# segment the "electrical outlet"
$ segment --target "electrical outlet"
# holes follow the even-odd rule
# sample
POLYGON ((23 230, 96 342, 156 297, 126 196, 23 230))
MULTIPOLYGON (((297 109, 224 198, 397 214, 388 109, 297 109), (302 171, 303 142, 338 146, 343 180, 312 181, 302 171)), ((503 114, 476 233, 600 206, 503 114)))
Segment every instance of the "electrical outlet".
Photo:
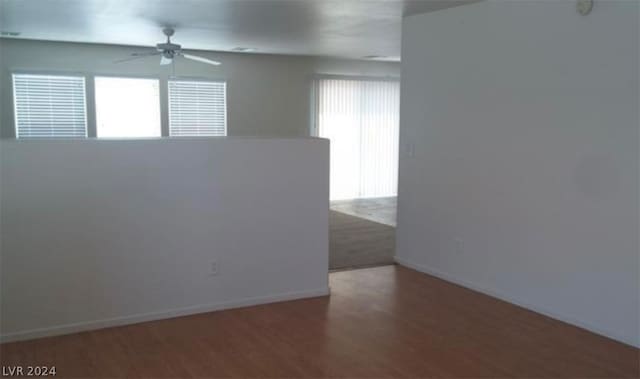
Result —
POLYGON ((219 262, 218 264, 217 260, 213 260, 210 264, 210 276, 217 276, 219 273, 219 262))

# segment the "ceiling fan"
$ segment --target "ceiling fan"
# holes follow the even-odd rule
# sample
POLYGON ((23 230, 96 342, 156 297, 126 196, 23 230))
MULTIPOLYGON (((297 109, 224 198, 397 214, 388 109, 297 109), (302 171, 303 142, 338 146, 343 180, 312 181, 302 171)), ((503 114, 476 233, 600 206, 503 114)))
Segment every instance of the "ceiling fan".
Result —
POLYGON ((203 63, 217 66, 221 64, 220 62, 194 55, 185 53, 183 51, 181 45, 172 43, 171 38, 175 32, 173 28, 164 28, 163 31, 167 38, 166 43, 158 43, 156 46, 156 50, 143 52, 136 52, 131 54, 131 57, 115 61, 114 63, 120 63, 151 56, 161 56, 160 65, 171 65, 176 57, 181 57, 203 63))

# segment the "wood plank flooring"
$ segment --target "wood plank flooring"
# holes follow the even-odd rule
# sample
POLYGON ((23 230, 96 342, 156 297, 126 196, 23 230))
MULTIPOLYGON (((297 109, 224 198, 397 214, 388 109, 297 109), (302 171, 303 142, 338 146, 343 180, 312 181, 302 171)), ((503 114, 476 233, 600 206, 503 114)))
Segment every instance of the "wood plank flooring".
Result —
POLYGON ((332 296, 217 312, 58 337, 0 345, 1 365, 56 365, 58 377, 414 377, 483 377, 610 378, 619 377, 636 378, 640 376, 639 350, 495 299, 402 267, 386 266, 377 268, 331 273, 332 296))

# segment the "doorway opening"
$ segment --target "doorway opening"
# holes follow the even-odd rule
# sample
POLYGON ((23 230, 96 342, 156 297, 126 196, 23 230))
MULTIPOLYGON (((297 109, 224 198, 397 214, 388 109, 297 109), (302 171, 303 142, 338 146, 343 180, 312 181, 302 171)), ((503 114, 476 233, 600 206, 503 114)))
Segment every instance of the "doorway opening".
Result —
POLYGON ((394 264, 395 234, 397 199, 400 85, 398 80, 371 78, 326 76, 317 78, 314 84, 315 116, 315 135, 330 140, 330 270, 394 264))

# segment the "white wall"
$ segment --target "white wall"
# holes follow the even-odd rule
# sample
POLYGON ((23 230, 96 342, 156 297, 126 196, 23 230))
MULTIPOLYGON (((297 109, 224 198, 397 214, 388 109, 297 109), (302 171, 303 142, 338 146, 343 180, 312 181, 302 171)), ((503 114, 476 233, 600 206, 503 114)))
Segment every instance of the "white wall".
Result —
MULTIPOLYGON (((202 52, 196 54, 221 61, 223 66, 215 67, 186 60, 176 62, 176 75, 180 76, 227 80, 228 98, 228 134, 235 136, 309 136, 311 83, 312 75, 320 73, 346 75, 387 76, 398 77, 400 73, 400 63, 363 61, 314 57, 202 52)), ((117 64, 112 62, 129 56, 132 52, 145 50, 150 48, 35 41, 8 39, 0 39, 0 137, 11 139, 14 135, 11 71, 19 70, 83 74, 90 77, 95 74, 155 77, 160 79, 164 110, 162 116, 164 130, 168 130, 166 104, 166 79, 172 75, 171 66, 159 67, 159 58, 155 57, 117 64)), ((87 97, 89 117, 94 111, 93 97, 87 97)))
POLYGON ((586 17, 577 14, 574 1, 487 1, 404 19, 401 109, 401 150, 415 153, 402 155, 400 163, 397 261, 506 299, 636 346, 640 345, 639 326, 639 132, 639 3, 634 1, 597 1, 592 14, 586 17))
POLYGON ((328 294, 328 241, 329 141, 318 139, 272 139, 214 138, 196 140, 180 139, 121 141, 96 140, 76 141, 0 141, 1 203, 0 333, 4 340, 21 339, 252 304, 328 294), (210 276, 212 260, 218 261, 219 275, 210 276))

